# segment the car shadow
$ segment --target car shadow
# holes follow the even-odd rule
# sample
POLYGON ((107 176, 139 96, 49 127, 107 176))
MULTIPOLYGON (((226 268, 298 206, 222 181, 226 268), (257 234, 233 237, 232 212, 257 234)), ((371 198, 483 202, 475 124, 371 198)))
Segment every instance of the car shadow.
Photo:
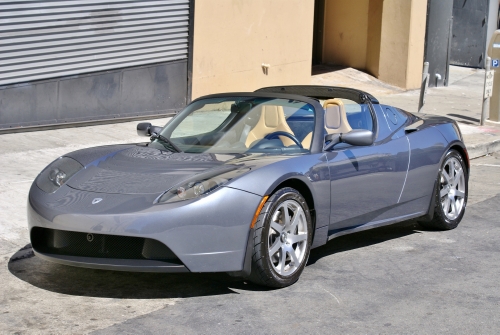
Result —
POLYGON ((30 243, 10 257, 8 264, 8 270, 19 279, 41 289, 52 292, 75 296, 83 296, 105 298, 130 299, 146 299, 181 298, 229 294, 238 294, 237 290, 256 291, 264 291, 269 289, 236 277, 232 277, 225 273, 181 273, 177 274, 129 272, 101 270, 75 267, 62 265, 44 260, 34 254, 30 243))
MULTIPOLYGON (((29 244, 17 251, 8 261, 8 270, 19 279, 41 289, 51 292, 75 296, 124 299, 144 299, 183 298, 229 294, 238 294, 238 290, 251 291, 267 291, 272 289, 257 285, 240 278, 230 276, 224 273, 187 273, 181 274, 147 273, 112 271, 81 268, 62 265, 43 260, 35 255, 29 244)), ((323 246, 312 250, 307 265, 311 265, 320 259, 334 254, 360 248, 398 238, 419 232, 420 227, 410 220, 400 224, 380 228, 336 238, 323 246)))
POLYGON ((355 249, 361 248, 399 238, 421 232, 427 230, 419 225, 415 220, 409 220, 400 223, 368 230, 335 238, 326 244, 311 251, 307 265, 313 265, 321 258, 355 249))
POLYGON ((446 115, 450 116, 466 120, 466 121, 461 120, 460 122, 472 124, 476 124, 480 122, 480 120, 476 118, 471 117, 458 114, 453 113, 449 113, 446 115), (465 122, 468 121, 470 122, 465 122))

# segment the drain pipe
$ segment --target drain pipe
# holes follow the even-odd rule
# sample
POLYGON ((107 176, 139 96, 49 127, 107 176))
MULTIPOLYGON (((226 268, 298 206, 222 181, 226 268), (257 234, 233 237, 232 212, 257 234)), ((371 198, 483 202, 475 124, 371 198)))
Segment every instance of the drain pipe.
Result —
POLYGON ((438 83, 441 79, 442 81, 442 76, 438 73, 436 73, 435 76, 436 83, 436 87, 438 87, 438 83))

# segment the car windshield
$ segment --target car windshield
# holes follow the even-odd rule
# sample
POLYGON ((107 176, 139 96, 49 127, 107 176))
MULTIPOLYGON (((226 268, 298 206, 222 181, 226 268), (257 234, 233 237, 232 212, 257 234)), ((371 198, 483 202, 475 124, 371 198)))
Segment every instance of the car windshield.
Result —
MULTIPOLYGON (((209 98, 195 101, 169 122, 161 132, 162 136, 167 138, 183 151, 190 153, 250 153, 254 152, 283 154, 288 153, 307 153, 310 149, 314 127, 314 109, 312 105, 296 100, 255 97, 225 97, 221 98, 209 98)), ((150 145, 160 149, 169 149, 169 144, 160 138, 155 138, 150 145)))

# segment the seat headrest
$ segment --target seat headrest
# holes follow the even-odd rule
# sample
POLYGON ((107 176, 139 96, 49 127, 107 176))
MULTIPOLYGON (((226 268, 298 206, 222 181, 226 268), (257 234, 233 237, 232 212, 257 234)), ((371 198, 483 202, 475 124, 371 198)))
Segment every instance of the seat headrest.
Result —
POLYGON ((328 106, 327 105, 325 112, 325 124, 326 128, 332 129, 336 129, 340 127, 341 121, 341 115, 340 106, 338 105, 332 104, 328 106))
POLYGON ((267 105, 262 105, 261 108, 261 113, 262 113, 261 117, 264 121, 266 127, 274 128, 278 126, 279 124, 279 114, 281 106, 267 105))

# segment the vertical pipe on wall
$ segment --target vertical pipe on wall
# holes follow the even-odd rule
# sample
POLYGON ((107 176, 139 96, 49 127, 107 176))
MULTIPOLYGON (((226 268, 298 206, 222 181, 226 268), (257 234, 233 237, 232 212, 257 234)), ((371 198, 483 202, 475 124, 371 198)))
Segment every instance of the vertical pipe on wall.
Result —
POLYGON ((189 7, 189 17, 188 40, 188 51, 187 74, 187 90, 186 105, 190 103, 192 99, 192 89, 193 67, 193 54, 194 28, 195 6, 195 0, 190 0, 189 7))

